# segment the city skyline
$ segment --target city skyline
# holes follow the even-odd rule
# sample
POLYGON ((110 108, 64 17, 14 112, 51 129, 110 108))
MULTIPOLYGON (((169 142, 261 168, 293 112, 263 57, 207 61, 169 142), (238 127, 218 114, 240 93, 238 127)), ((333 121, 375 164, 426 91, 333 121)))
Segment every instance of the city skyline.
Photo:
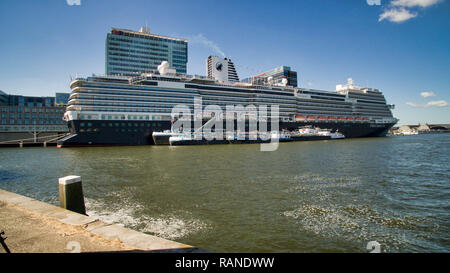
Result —
POLYGON ((69 92, 69 79, 78 75, 87 76, 93 73, 105 73, 105 41, 107 33, 114 27, 138 31, 141 26, 149 25, 151 33, 188 39, 188 54, 187 73, 205 75, 205 59, 210 55, 225 56, 233 60, 240 80, 283 65, 288 66, 298 72, 299 87, 334 91, 336 84, 345 83, 350 76, 358 85, 378 88, 383 92, 388 102, 397 105, 393 115, 400 119, 398 125, 424 123, 449 123, 450 80, 448 76, 450 55, 448 48, 449 1, 420 0, 368 1, 347 1, 338 3, 327 1, 306 1, 274 3, 261 1, 255 6, 252 1, 222 3, 201 1, 168 3, 153 1, 62 1, 1 1, 0 6, 0 24, 4 26, 3 41, 0 45, 0 89, 9 94, 17 94, 29 96, 48 96, 58 92, 69 92))

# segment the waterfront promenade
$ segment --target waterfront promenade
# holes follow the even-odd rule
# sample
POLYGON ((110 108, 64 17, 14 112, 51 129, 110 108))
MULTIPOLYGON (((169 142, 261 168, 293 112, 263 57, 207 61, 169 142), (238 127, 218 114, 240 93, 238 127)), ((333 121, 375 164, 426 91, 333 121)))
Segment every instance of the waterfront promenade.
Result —
MULTIPOLYGON (((180 253, 203 252, 194 247, 131 230, 115 225, 105 223, 95 218, 76 213, 39 201, 0 189, 0 230, 4 231, 7 238, 5 242, 12 253, 58 253, 81 252, 175 252, 180 253)), ((6 249, 0 248, 2 254, 6 249)))

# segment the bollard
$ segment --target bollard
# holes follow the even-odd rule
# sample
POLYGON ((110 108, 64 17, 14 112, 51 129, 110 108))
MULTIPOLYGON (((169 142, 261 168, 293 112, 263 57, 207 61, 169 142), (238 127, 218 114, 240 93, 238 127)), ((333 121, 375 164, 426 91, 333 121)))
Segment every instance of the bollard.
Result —
POLYGON ((60 205, 61 207, 71 211, 86 215, 86 211, 85 207, 84 198, 82 187, 82 182, 80 176, 67 176, 65 177, 59 178, 59 193, 60 205))
POLYGON ((19 143, 19 147, 22 148, 23 148, 23 142, 21 140, 19 143))
POLYGON ((43 147, 47 147, 47 142, 43 142, 43 147))

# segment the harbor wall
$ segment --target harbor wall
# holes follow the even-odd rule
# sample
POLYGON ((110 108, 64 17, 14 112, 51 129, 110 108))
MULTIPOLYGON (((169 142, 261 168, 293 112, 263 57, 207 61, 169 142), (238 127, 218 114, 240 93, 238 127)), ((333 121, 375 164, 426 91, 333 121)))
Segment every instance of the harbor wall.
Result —
MULTIPOLYGON (((40 252, 64 253, 69 251, 65 247, 74 242, 72 237, 76 237, 80 252, 90 251, 111 252, 117 251, 164 252, 186 253, 205 252, 195 247, 146 234, 122 227, 118 225, 106 223, 96 218, 80 214, 46 203, 0 189, 0 209, 1 218, 0 227, 8 238, 5 242, 8 246, 12 253, 17 252, 27 253, 40 252), (96 247, 101 245, 102 248, 96 247)), ((0 248, 0 253, 4 250, 0 248)))

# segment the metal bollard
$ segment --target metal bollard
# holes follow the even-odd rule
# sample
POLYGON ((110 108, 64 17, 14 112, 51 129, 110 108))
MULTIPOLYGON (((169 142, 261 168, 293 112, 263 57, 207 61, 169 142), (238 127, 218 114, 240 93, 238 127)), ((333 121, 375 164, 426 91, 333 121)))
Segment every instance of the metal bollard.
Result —
POLYGON ((71 211, 86 215, 86 210, 84 200, 84 196, 82 188, 82 182, 80 176, 67 176, 65 177, 59 178, 59 193, 60 205, 61 207, 71 211))

